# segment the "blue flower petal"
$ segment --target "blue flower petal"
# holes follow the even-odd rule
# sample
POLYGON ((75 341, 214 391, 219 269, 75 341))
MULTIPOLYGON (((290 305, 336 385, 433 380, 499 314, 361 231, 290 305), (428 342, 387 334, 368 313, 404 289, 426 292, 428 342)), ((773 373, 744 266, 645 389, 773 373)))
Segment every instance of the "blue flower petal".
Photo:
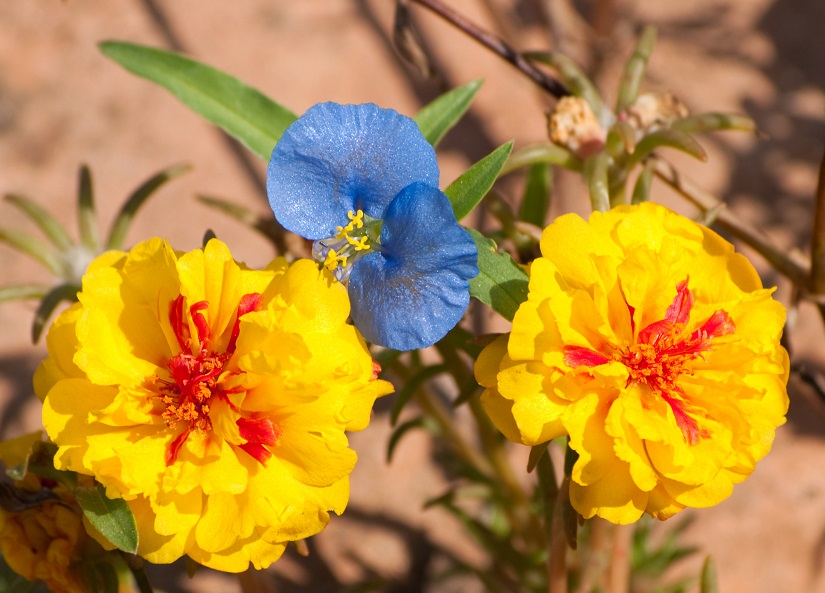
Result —
POLYGON ((322 103, 312 107, 286 130, 272 153, 267 172, 267 192, 275 217, 285 228, 309 239, 322 239, 334 235, 336 226, 347 224, 347 212, 361 209, 372 218, 382 218, 388 205, 403 188, 416 181, 438 186, 439 172, 434 149, 426 140, 413 120, 390 109, 383 109, 373 104, 353 105, 322 103))
POLYGON ((438 341, 460 321, 469 303, 469 280, 478 274, 476 246, 470 235, 457 222, 447 197, 435 187, 417 182, 405 188, 387 208, 381 233, 381 249, 366 255, 354 265, 349 281, 352 321, 369 342, 403 351, 426 347, 438 341))

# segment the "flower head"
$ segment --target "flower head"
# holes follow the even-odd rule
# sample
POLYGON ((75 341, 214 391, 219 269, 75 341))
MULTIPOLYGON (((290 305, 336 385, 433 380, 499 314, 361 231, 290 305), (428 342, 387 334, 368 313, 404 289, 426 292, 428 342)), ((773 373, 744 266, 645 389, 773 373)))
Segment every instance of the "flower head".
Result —
POLYGON ((327 103, 312 107, 287 129, 273 151, 268 170, 268 195, 275 217, 284 227, 304 237, 315 240, 314 256, 340 280, 348 282, 353 321, 368 341, 399 350, 409 350, 429 346, 441 338, 461 319, 469 303, 468 280, 477 274, 477 250, 471 237, 456 221, 447 198, 437 187, 439 174, 435 153, 412 119, 374 105, 342 105, 327 103))
POLYGON ((492 419, 510 440, 533 445, 567 434, 578 457, 571 474, 570 498, 575 509, 586 518, 597 515, 618 523, 634 522, 645 512, 664 519, 687 507, 708 507, 726 498, 769 450, 776 427, 784 423, 787 404, 788 357, 779 343, 785 316, 783 307, 771 298, 752 266, 728 243, 708 229, 653 203, 593 214, 588 223, 573 214, 560 217, 544 231, 541 242, 542 256, 532 264, 528 299, 514 317, 512 333, 491 344, 478 359, 475 375, 486 389, 481 399, 492 419))
POLYGON ((388 383, 376 379, 377 370, 360 335, 346 320, 350 312, 345 289, 311 261, 303 259, 289 266, 280 258, 263 271, 252 271, 234 262, 226 246, 214 239, 203 249, 180 255, 158 239, 140 244, 128 253, 111 252, 96 259, 84 277, 80 302, 59 316, 47 338, 49 356, 35 374, 35 390, 44 401, 43 420, 50 437, 58 446, 55 467, 92 475, 106 487, 108 496, 125 498, 136 517, 140 539, 138 553, 154 563, 169 563, 184 554, 209 567, 234 572, 267 566, 281 555, 286 543, 320 532, 329 520, 329 511, 342 512, 348 499, 348 475, 355 464, 356 454, 348 448, 345 431, 365 428, 375 398, 392 390, 388 383))

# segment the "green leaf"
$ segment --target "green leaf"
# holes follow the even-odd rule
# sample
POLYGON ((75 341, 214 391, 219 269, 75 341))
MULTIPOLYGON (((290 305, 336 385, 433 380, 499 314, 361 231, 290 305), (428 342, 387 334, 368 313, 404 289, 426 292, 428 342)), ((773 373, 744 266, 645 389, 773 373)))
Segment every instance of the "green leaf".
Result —
POLYGON ((566 149, 555 144, 530 145, 513 153, 500 174, 504 175, 523 167, 541 163, 545 163, 562 167, 574 171, 581 171, 583 166, 582 160, 566 149))
POLYGON ((703 113, 686 117, 676 121, 671 124, 671 128, 685 132, 689 134, 694 134, 722 130, 738 130, 750 132, 756 131, 756 123, 750 118, 746 116, 736 114, 720 113, 703 113))
POLYGON ((254 229, 263 235, 277 248, 284 232, 284 228, 279 224, 270 211, 268 215, 262 215, 244 206, 216 197, 201 195, 197 195, 196 199, 204 204, 221 212, 241 223, 254 229))
POLYGON ((537 163, 530 166, 527 176, 527 181, 519 212, 519 219, 541 228, 544 226, 550 199, 552 172, 546 163, 537 163))
POLYGON ((688 134, 679 130, 673 129, 661 129, 650 133, 643 138, 638 144, 635 151, 628 159, 628 169, 637 164, 652 153, 656 149, 662 147, 669 147, 678 149, 689 154, 702 161, 707 161, 707 154, 698 142, 688 134))
POLYGON ((528 274, 518 266, 507 253, 498 253, 495 242, 473 229, 467 229, 476 243, 478 250, 478 259, 479 275, 470 280, 470 295, 490 306, 497 312, 507 319, 512 320, 519 305, 527 299, 528 283, 528 274))
POLYGON ((107 249, 122 249, 125 237, 132 220, 138 210, 151 195, 161 186, 167 182, 191 170, 191 165, 179 164, 170 167, 161 171, 140 185, 129 197, 123 205, 113 223, 106 243, 107 249))
POLYGON ((92 180, 90 170, 86 165, 82 165, 79 172, 78 193, 78 216, 79 232, 82 244, 88 249, 93 251, 98 248, 99 238, 94 202, 94 197, 92 180))
POLYGON ((703 564, 700 580, 700 593, 718 593, 718 582, 715 563, 711 556, 707 556, 703 564))
POLYGON ((405 422, 396 427, 391 436, 388 442, 387 448, 386 461, 388 464, 392 461, 392 457, 396 448, 402 437, 412 430, 418 428, 425 428, 428 424, 428 420, 422 417, 419 417, 405 422))
POLYGON ((435 365, 423 368, 407 381, 402 389, 398 392, 392 407, 390 417, 391 421, 391 425, 395 426, 403 409, 410 400, 417 389, 427 380, 449 370, 446 365, 435 365))
POLYGON ((654 173, 655 172, 656 164, 655 160, 651 159, 645 165, 638 177, 635 184, 631 201, 632 204, 637 204, 648 201, 654 173))
POLYGON ((70 283, 66 283, 57 286, 48 292, 42 300, 36 312, 32 327, 32 342, 37 343, 44 327, 51 316, 55 309, 62 301, 73 302, 77 301, 77 293, 81 290, 80 286, 70 283))
POLYGON ((65 251, 73 247, 73 241, 65 230, 57 220, 46 210, 30 199, 20 195, 6 194, 5 199, 15 205, 27 215, 36 224, 58 249, 65 251))
POLYGON ((535 469, 541 459, 548 451, 548 443, 544 443, 530 447, 527 466, 527 472, 530 473, 535 469))
POLYGON ((49 291, 50 287, 45 285, 23 284, 11 285, 0 287, 0 302, 15 300, 30 299, 40 299, 49 291))
POLYGON ((268 160, 275 145, 288 125, 298 118, 295 114, 267 97, 259 91, 220 71, 179 54, 126 42, 104 42, 99 45, 102 52, 132 73, 161 85, 180 99, 185 105, 235 138, 264 160, 268 160))
POLYGON ((4 242, 11 247, 28 255, 41 263, 55 275, 62 277, 65 271, 63 264, 58 254, 50 245, 27 234, 20 231, 14 230, 0 229, 0 242, 4 242))
POLYGON ((626 63, 619 90, 616 107, 616 114, 620 113, 634 103, 638 95, 640 85, 656 40, 656 28, 647 25, 640 36, 634 51, 626 63))
POLYGON ((420 129, 422 134, 434 148, 446 134, 461 118, 469 108, 476 94, 483 83, 483 79, 477 79, 465 85, 443 94, 422 108, 414 118, 420 129))
POLYGON ((488 192, 499 175, 512 150, 513 142, 511 141, 499 147, 476 163, 444 190, 452 205, 457 220, 461 220, 472 211, 475 207, 488 192))
POLYGON ((606 152, 602 151, 588 158, 585 163, 584 172, 584 176, 588 184, 591 206, 594 211, 599 211, 604 212, 610 210, 610 201, 608 185, 608 156, 606 152))
POLYGON ((98 483, 95 487, 78 486, 74 491, 75 497, 88 520, 105 537, 118 548, 128 553, 136 554, 138 546, 138 535, 135 518, 127 504, 123 499, 110 499, 106 497, 104 487, 98 483))

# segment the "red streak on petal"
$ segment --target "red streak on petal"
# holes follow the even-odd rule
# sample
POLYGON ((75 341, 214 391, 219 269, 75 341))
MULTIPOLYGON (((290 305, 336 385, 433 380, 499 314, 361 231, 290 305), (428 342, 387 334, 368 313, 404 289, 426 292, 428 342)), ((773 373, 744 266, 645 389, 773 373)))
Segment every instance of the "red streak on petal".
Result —
POLYGON ((662 397, 670 406, 674 414, 677 424, 681 431, 686 442, 690 445, 694 445, 698 443, 700 436, 707 436, 699 429, 697 421, 685 411, 683 403, 677 399, 662 393, 662 397))
POLYGON ((608 363, 610 359, 598 352, 585 347, 575 346, 564 346, 564 361, 569 367, 574 368, 580 366, 584 366, 593 367, 608 363))
POLYGON ((704 340, 710 337, 719 337, 735 333, 736 327, 734 323, 730 318, 727 312, 721 310, 715 312, 702 326, 691 335, 691 340, 704 340))
POLYGON ((370 377, 374 380, 377 379, 382 370, 381 366, 377 361, 373 360, 372 363, 372 377, 370 377))
POLYGON ((175 438, 170 444, 166 451, 165 459, 167 467, 168 466, 172 465, 175 461, 182 446, 187 439, 191 431, 189 428, 175 438))
POLYGON ((674 326, 673 322, 667 319, 663 319, 652 323, 640 331, 638 339, 639 343, 650 344, 655 344, 661 336, 668 335, 674 326))
POLYGON ((249 442, 238 446, 263 465, 265 466, 267 461, 272 457, 272 453, 261 444, 249 442))
POLYGON ((676 285, 677 294, 668 310, 667 308, 665 319, 675 323, 685 324, 688 322, 690 313, 694 303, 694 299, 692 294, 688 288, 689 277, 676 285))
POLYGON ((251 419, 247 418, 239 418, 236 423, 239 428, 241 437, 248 441, 270 446, 275 445, 282 433, 282 429, 274 424, 271 420, 264 418, 251 419))
POLYGON ((262 295, 259 293, 250 293, 242 296, 239 302, 236 319, 232 331, 229 343, 226 350, 227 352, 231 353, 235 352, 237 340, 240 332, 240 318, 247 313, 256 311, 260 311, 263 307, 262 295))
POLYGON ((187 337, 184 332, 185 327, 183 317, 183 309, 184 299, 183 295, 179 295, 176 299, 170 303, 169 312, 169 319, 174 333, 180 346, 182 351, 189 351, 187 341, 187 337))
POLYGON ((208 301, 199 301, 190 306, 190 314, 197 329, 198 337, 202 347, 205 342, 210 338, 211 332, 207 320, 200 311, 208 308, 208 301))

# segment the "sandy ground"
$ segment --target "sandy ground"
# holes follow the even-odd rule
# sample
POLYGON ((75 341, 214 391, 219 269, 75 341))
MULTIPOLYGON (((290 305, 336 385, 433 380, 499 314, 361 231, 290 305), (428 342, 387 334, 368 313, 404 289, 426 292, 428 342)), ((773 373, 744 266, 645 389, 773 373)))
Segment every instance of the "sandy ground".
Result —
MULTIPOLYGON (((411 114, 442 90, 482 76, 486 81, 470 114, 439 149, 444 187, 472 162, 511 138, 519 147, 544 140, 544 110, 553 103, 511 68, 425 12, 415 12, 439 72, 438 80, 423 80, 401 63, 389 44, 394 3, 389 0, 251 0, 231 5, 215 0, 141 0, 114 2, 33 0, 0 3, 0 193, 24 193, 47 207, 71 229, 76 225, 74 206, 79 165, 86 162, 93 171, 99 217, 107 226, 127 194, 152 173, 178 162, 192 163, 195 170, 162 189, 139 214, 127 239, 130 244, 150 236, 164 236, 184 251, 198 246, 207 227, 229 243, 236 257, 254 266, 264 265, 273 253, 267 243, 237 223, 211 211, 193 200, 196 194, 220 195, 265 213, 265 197, 260 185, 265 165, 251 157, 240 160, 219 133, 162 90, 128 74, 102 56, 95 45, 102 40, 128 40, 161 47, 176 47, 249 83, 299 113, 318 101, 373 102, 411 114)), ((589 41, 584 27, 568 17, 559 17, 555 43, 589 65, 600 63, 598 80, 608 97, 616 91, 616 65, 629 53, 633 33, 643 24, 656 24, 660 35, 644 88, 674 91, 692 110, 745 112, 757 121, 761 136, 718 134, 702 141, 710 156, 708 165, 674 155, 674 160, 703 187, 725 199, 741 217, 763 228, 782 249, 807 249, 812 201, 825 129, 824 3, 820 0, 700 0, 677 3, 648 0, 618 0, 612 37, 589 41)), ((789 423, 779 430, 773 451, 725 503, 696 513, 686 538, 717 559, 722 593, 825 592, 825 406, 809 388, 792 379, 789 423)), ((371 427, 351 440, 361 459, 352 479, 352 507, 313 543, 317 553, 309 560, 287 559, 272 570, 283 591, 335 591, 370 570, 408 583, 386 591, 418 591, 434 544, 470 560, 479 556, 451 519, 436 510, 422 511, 422 502, 447 488, 446 479, 433 468, 431 445, 422 434, 405 441, 391 466, 385 467, 384 450, 389 431, 387 413, 378 413, 371 427)), ((45 349, 27 341, 34 303, 0 303, 0 401, 6 402, 0 419, 0 435, 11 436, 36 428, 40 410, 31 393, 30 378, 45 349)), ((544 12, 563 3, 522 0, 451 0, 465 15, 510 38, 519 50, 551 47, 544 12)), ((813 309, 804 307, 790 341, 799 360, 825 371, 822 327, 813 309)), ((235 580, 206 570, 189 583, 177 569, 158 573, 165 590, 238 591, 235 580)), ((42 268, 0 245, 0 285, 50 280, 42 268)), ((561 178, 554 200, 554 212, 586 211, 588 202, 577 183, 561 178)), ((33 228, 11 204, 1 203, 0 227, 33 228)), ((780 299, 792 296, 786 283, 755 257, 767 285, 777 284, 780 299)), ((434 590, 475 591, 468 582, 434 590)), ((682 206, 663 188, 656 188, 667 203, 682 206)), ((680 570, 695 572, 699 556, 680 570)), ((581 2, 585 15, 593 3, 581 2)))

